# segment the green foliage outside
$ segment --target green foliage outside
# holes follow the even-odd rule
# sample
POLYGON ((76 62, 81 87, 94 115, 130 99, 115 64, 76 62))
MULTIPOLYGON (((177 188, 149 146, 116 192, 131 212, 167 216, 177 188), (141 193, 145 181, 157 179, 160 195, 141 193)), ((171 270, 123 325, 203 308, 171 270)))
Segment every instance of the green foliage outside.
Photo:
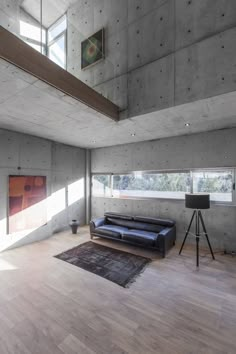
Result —
POLYGON ((190 190, 190 175, 187 173, 165 173, 161 174, 143 174, 139 178, 134 175, 130 175, 116 176, 113 177, 113 189, 120 190, 135 190, 158 191, 179 191, 184 192, 190 190))
POLYGON ((198 178, 197 183, 197 190, 198 192, 219 193, 230 193, 232 190, 232 174, 230 173, 226 174, 220 173, 218 175, 212 172, 212 176, 208 175, 207 177, 198 178))

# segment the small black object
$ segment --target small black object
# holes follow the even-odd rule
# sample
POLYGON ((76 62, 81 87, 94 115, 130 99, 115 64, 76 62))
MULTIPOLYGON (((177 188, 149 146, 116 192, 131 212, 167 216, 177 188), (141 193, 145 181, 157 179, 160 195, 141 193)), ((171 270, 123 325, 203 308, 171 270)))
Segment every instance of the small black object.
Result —
POLYGON ((212 257, 213 260, 215 260, 214 254, 212 249, 206 228, 204 222, 202 214, 200 209, 209 209, 210 207, 210 198, 209 194, 202 194, 198 193, 194 194, 186 194, 185 197, 185 204, 186 208, 189 208, 194 209, 190 223, 186 232, 185 237, 182 244, 179 253, 180 256, 186 240, 191 228, 194 219, 195 217, 195 227, 196 249, 196 266, 199 267, 199 243, 201 234, 200 233, 200 223, 201 223, 203 231, 207 241, 212 257))
POLYGON ((73 219, 69 224, 71 228, 73 234, 77 234, 77 231, 80 224, 78 220, 73 219))

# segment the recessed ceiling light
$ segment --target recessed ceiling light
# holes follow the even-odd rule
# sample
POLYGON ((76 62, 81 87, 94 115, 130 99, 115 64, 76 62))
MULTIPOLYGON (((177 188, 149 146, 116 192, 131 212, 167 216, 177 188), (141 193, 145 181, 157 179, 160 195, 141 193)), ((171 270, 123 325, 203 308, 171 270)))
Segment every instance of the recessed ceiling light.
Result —
POLYGON ((185 123, 185 126, 188 127, 190 126, 190 123, 185 123))
POLYGON ((136 134, 135 133, 131 133, 131 135, 133 138, 136 134))

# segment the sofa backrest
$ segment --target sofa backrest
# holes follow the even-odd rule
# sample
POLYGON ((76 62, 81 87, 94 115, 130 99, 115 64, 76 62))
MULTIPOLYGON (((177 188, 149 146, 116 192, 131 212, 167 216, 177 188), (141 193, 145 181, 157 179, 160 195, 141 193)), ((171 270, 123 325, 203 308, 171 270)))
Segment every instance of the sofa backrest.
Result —
POLYGON ((107 217, 106 215, 106 223, 115 225, 122 226, 132 229, 136 229, 148 231, 158 233, 165 228, 164 226, 151 223, 137 222, 139 221, 130 220, 119 218, 107 217))
POLYGON ((132 218, 136 221, 148 223, 152 224, 156 224, 161 225, 167 227, 172 227, 176 224, 175 223, 173 220, 167 219, 157 218, 151 217, 135 216, 132 218))
POLYGON ((169 219, 150 217, 138 216, 134 216, 112 212, 107 212, 103 215, 107 218, 110 218, 122 220, 126 220, 140 222, 157 225, 159 225, 167 227, 172 227, 175 225, 175 221, 169 219))

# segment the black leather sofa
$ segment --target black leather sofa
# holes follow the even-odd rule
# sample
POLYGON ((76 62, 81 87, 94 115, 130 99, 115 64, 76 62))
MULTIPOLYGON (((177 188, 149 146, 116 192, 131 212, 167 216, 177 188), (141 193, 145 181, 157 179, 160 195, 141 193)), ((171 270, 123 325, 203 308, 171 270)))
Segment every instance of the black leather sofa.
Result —
POLYGON ((90 230, 91 240, 94 236, 97 237, 107 238, 115 240, 158 250, 162 255, 164 259, 167 251, 175 244, 176 236, 176 232, 175 221, 167 219, 147 217, 126 215, 115 213, 105 213, 103 217, 90 221, 90 230))

